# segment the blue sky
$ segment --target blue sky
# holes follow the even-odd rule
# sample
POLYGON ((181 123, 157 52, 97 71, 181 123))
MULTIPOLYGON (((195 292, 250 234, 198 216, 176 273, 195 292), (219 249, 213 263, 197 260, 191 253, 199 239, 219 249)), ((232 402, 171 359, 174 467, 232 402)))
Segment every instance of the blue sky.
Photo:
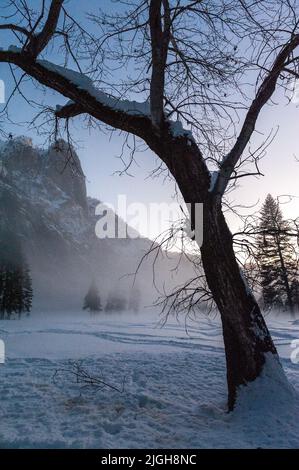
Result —
MULTIPOLYGON (((78 144, 78 151, 86 178, 88 194, 115 205, 118 194, 126 194, 129 202, 172 202, 174 193, 174 182, 164 181, 163 176, 154 179, 149 178, 149 174, 157 165, 156 157, 149 150, 136 155, 137 164, 133 164, 129 171, 134 177, 124 175, 120 176, 114 173, 123 169, 123 165, 117 157, 120 153, 123 139, 116 131, 112 136, 96 130, 89 131, 85 129, 81 121, 77 119, 74 129, 74 136, 78 144)), ((289 194, 295 196, 291 203, 284 205, 284 211, 287 216, 294 217, 299 216, 299 198, 298 181, 299 163, 295 159, 295 155, 299 157, 298 146, 299 132, 298 105, 291 103, 286 107, 286 101, 279 92, 276 96, 277 106, 267 106, 263 111, 258 122, 258 129, 260 133, 255 135, 253 144, 258 144, 270 131, 278 129, 278 134, 268 150, 267 155, 260 163, 260 169, 265 176, 258 178, 250 177, 240 179, 240 187, 229 197, 238 204, 252 205, 264 199, 269 191, 275 196, 289 194)), ((36 144, 40 144, 44 141, 43 137, 38 136, 34 129, 28 130, 28 126, 21 124, 29 119, 34 112, 24 101, 20 96, 16 96, 12 102, 10 108, 11 117, 20 124, 19 126, 6 123, 6 128, 12 131, 14 135, 21 134, 30 135, 36 144)), ((7 65, 0 63, 0 79, 4 80, 6 87, 6 96, 8 96, 14 85, 7 65)), ((27 96, 39 101, 44 99, 43 93, 29 82, 24 88, 27 96)), ((82 12, 82 2, 71 0, 69 3, 73 12, 80 21, 85 21, 82 12)), ((65 99, 49 90, 46 97, 47 101, 53 104, 64 103, 65 99)), ((0 47, 6 47, 13 43, 6 33, 2 31, 0 37, 0 47)), ((88 5, 89 11, 94 10, 100 2, 94 0, 89 0, 88 5)), ((234 230, 237 225, 236 219, 230 218, 231 225, 234 230)), ((52 56, 51 61, 59 63, 59 57, 52 56)))

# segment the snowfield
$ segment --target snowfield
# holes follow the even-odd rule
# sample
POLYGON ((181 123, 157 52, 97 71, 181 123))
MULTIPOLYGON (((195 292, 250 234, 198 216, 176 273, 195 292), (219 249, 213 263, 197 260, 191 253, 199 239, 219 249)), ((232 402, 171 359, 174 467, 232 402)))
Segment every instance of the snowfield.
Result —
MULTIPOLYGON (((0 448, 252 448, 297 448, 299 443, 299 405, 297 393, 291 386, 287 390, 281 377, 271 375, 271 361, 267 364, 264 377, 240 392, 238 404, 233 413, 226 413, 226 391, 224 351, 218 318, 201 318, 189 324, 187 332, 183 321, 180 325, 173 319, 160 329, 157 313, 90 316, 84 312, 69 314, 45 314, 35 312, 28 318, 0 322, 0 339, 4 340, 6 348, 6 363, 0 365, 1 382, 0 387, 0 448), (71 373, 60 369, 70 369, 69 360, 78 361, 92 374, 102 378, 111 385, 121 388, 124 381, 124 389, 122 393, 110 388, 96 389, 82 389, 71 373)), ((299 338, 299 321, 267 318, 291 384, 299 391, 299 365, 291 362, 291 341, 299 338)))

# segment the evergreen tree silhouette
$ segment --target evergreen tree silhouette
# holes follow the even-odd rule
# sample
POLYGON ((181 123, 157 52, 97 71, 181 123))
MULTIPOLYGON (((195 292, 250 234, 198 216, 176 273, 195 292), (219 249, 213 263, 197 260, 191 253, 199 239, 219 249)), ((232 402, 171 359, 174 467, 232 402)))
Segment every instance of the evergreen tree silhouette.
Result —
POLYGON ((298 272, 297 275, 295 279, 293 279, 291 286, 292 299, 293 303, 294 309, 298 311, 299 309, 299 285, 298 272))
POLYGON ((94 282, 93 282, 90 287, 84 299, 84 303, 83 308, 84 310, 88 309, 89 311, 94 312, 102 311, 101 299, 100 298, 99 292, 94 282))
POLYGON ((106 313, 107 312, 120 312, 126 310, 127 305, 127 301, 126 300, 121 294, 112 292, 114 293, 109 294, 105 308, 106 313))
POLYGON ((29 313, 31 309, 33 296, 32 285, 29 268, 22 251, 20 243, 17 237, 13 232, 2 227, 0 235, 0 319, 9 318, 15 313, 20 317, 23 312, 29 313))
POLYGON ((135 287, 131 289, 129 299, 128 306, 128 310, 136 313, 139 311, 140 307, 141 296, 140 289, 137 287, 135 287))
POLYGON ((292 312, 294 308, 294 304, 291 286, 293 279, 295 279, 297 269, 294 254, 294 246, 289 234, 290 230, 289 224, 283 217, 278 201, 273 198, 271 194, 268 194, 262 207, 259 222, 257 240, 257 256, 260 268, 263 304, 265 308, 275 307, 278 308, 286 308, 292 312))

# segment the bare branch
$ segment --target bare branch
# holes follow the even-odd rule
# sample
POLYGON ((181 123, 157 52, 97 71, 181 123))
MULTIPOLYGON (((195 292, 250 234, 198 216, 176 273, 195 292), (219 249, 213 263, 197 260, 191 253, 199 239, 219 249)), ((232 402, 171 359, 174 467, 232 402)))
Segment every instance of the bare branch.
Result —
POLYGON ((1 24, 0 26, 0 30, 8 30, 15 31, 21 33, 30 38, 32 36, 31 32, 28 31, 24 28, 18 25, 9 23, 7 24, 1 24))
POLYGON ((267 74, 259 88, 257 94, 248 111, 240 133, 233 148, 224 159, 213 191, 218 195, 223 195, 227 186, 229 180, 239 159, 246 147, 255 129, 255 126, 260 113, 265 104, 270 100, 276 88, 277 82, 281 73, 284 69, 285 63, 294 50, 299 46, 299 34, 297 34, 285 45, 284 45, 277 57, 271 69, 267 74))
POLYGON ((56 117, 61 118, 67 119, 78 116, 79 115, 83 113, 84 113, 84 108, 78 104, 73 102, 70 102, 65 105, 61 107, 57 107, 55 113, 56 117))
POLYGON ((43 28, 38 34, 32 36, 24 50, 34 57, 37 57, 45 48, 53 36, 55 32, 58 22, 64 0, 52 0, 47 19, 43 28))
POLYGON ((124 393, 125 389, 125 381, 126 377, 124 375, 121 386, 117 386, 107 382, 104 377, 100 370, 100 374, 94 375, 84 368, 81 361, 68 361, 67 366, 56 370, 54 373, 52 380, 56 385, 61 376, 68 376, 74 379, 74 383, 80 386, 82 390, 87 389, 98 391, 107 388, 120 393, 124 393))
POLYGON ((165 77, 165 69, 167 58, 168 47, 170 38, 170 13, 168 0, 152 0, 150 3, 149 14, 149 18, 151 37, 152 59, 152 73, 150 91, 151 114, 154 124, 159 127, 163 118, 163 106, 165 77), (161 15, 162 4, 164 8, 164 30, 162 24, 162 13, 161 15))
POLYGON ((152 128, 152 123, 149 117, 140 113, 139 115, 133 107, 137 104, 132 101, 132 110, 135 112, 130 111, 130 103, 126 102, 128 111, 121 106, 121 102, 118 99, 110 97, 93 86, 90 79, 89 86, 82 89, 81 80, 88 81, 88 79, 85 75, 69 70, 46 61, 36 61, 32 56, 25 52, 5 51, 0 50, 0 62, 10 63, 19 66, 22 70, 42 84, 55 90, 71 100, 76 104, 68 106, 66 116, 63 116, 63 110, 58 111, 57 115, 63 117, 69 117, 74 110, 86 113, 106 124, 124 131, 132 133, 151 143, 155 147, 156 136, 152 128))

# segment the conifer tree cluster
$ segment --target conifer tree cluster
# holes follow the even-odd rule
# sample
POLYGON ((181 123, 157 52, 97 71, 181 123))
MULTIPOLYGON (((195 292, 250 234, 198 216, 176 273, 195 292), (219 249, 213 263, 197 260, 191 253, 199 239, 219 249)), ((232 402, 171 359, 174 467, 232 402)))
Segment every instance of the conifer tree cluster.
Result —
POLYGON ((110 293, 108 297, 107 302, 105 308, 105 312, 120 312, 126 310, 127 306, 127 302, 126 300, 121 294, 117 293, 110 293))
POLYGON ((296 250, 292 236, 290 235, 292 231, 289 222, 284 219, 279 203, 268 193, 260 213, 257 237, 257 258, 259 266, 260 278, 262 293, 262 301, 265 309, 273 307, 279 309, 284 309, 292 312, 299 307, 299 282, 296 250))
POLYGON ((140 302, 141 296, 139 288, 133 288, 130 293, 129 300, 126 299, 120 292, 116 291, 110 292, 107 298, 104 309, 103 309, 102 305, 101 298, 99 291, 94 281, 93 281, 85 297, 84 298, 83 309, 92 312, 99 312, 103 310, 106 312, 120 312, 125 311, 128 307, 128 310, 137 313, 140 307, 140 302))
POLYGON ((31 309, 33 296, 32 285, 29 268, 24 256, 18 239, 14 234, 2 228, 0 235, 0 319, 10 318, 15 314, 19 316, 23 313, 29 313, 31 309))

